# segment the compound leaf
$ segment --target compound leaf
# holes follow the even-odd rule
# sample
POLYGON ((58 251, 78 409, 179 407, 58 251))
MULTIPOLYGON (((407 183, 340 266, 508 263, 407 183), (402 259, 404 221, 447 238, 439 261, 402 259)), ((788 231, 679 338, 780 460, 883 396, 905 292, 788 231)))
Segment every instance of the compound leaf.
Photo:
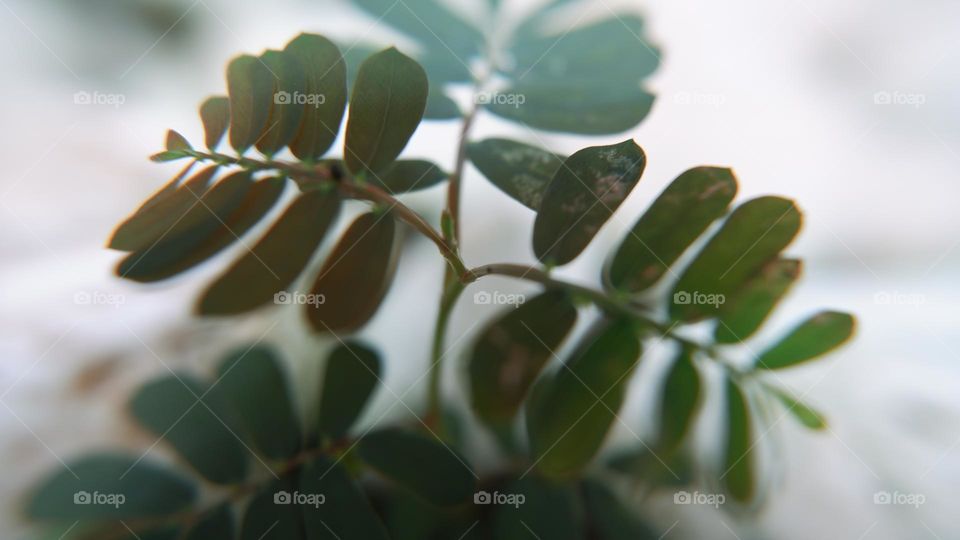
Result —
POLYGON ((304 106, 300 129, 290 146, 291 151, 299 160, 312 161, 317 160, 327 152, 337 137, 345 110, 347 97, 346 82, 346 66, 337 46, 322 36, 311 34, 301 34, 285 46, 284 52, 296 59, 306 77, 305 96, 309 98, 304 106))
POLYGON ((691 426, 700 400, 700 379, 688 349, 683 348, 673 363, 664 383, 661 403, 659 447, 668 455, 672 453, 681 445, 691 426))
POLYGON ((737 383, 731 379, 727 379, 726 388, 727 431, 725 446, 723 454, 723 472, 720 477, 721 483, 734 499, 740 502, 746 502, 752 499, 756 492, 756 482, 754 466, 755 455, 752 447, 751 422, 747 400, 737 383))
POLYGON ((265 131, 256 143, 258 150, 268 156, 272 156, 290 143, 300 130, 302 117, 306 107, 320 107, 321 103, 306 104, 299 102, 308 98, 306 74, 297 58, 288 52, 270 50, 262 54, 260 58, 271 73, 273 87, 272 92, 272 99, 265 131))
POLYGON ((821 430, 825 428, 827 424, 823 415, 806 404, 783 391, 778 389, 772 390, 774 394, 786 408, 801 424, 810 429, 815 430, 821 430))
POLYGON ((229 138, 231 145, 240 155, 256 142, 257 142, 265 131, 273 99, 273 75, 259 58, 248 55, 242 55, 232 60, 227 67, 227 83, 230 106, 229 138))
POLYGON ((346 435, 351 426, 356 422, 380 381, 381 371, 381 360, 376 350, 357 342, 345 342, 333 350, 327 360, 319 407, 319 430, 321 434, 335 440, 346 435))
POLYGON ((800 275, 802 265, 799 260, 777 258, 764 265, 755 276, 749 279, 736 294, 732 300, 724 304, 720 311, 717 325, 714 332, 714 339, 719 343, 736 343, 747 339, 756 332, 800 275))
POLYGON ((539 209, 542 197, 548 185, 561 167, 565 158, 534 146, 506 139, 493 138, 469 144, 467 148, 468 158, 487 179, 502 191, 515 200, 535 211, 539 209))
POLYGON ((755 366, 760 369, 779 369, 794 366, 825 354, 846 342, 853 334, 855 323, 854 317, 846 313, 830 311, 823 311, 811 317, 795 328, 775 345, 761 354, 755 366))
POLYGON ((399 194, 425 189, 433 186, 448 178, 449 175, 438 166, 432 162, 424 160, 397 160, 383 172, 376 175, 371 175, 370 181, 390 193, 399 194))
POLYGON ((224 96, 213 96, 205 100, 199 107, 199 114, 204 127, 206 147, 213 152, 219 144, 227 130, 230 118, 230 99, 224 96))
POLYGON ((299 483, 300 491, 308 495, 324 495, 323 504, 301 504, 307 540, 365 539, 376 540, 387 540, 387 535, 379 518, 362 492, 343 466, 324 456, 320 456, 315 460, 307 464, 300 472, 299 483))

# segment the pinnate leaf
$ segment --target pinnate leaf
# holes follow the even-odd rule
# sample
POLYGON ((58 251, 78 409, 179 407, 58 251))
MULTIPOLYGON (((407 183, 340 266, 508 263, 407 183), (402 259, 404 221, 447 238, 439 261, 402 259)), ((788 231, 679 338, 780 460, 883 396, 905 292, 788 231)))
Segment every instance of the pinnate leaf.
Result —
POLYGON ((794 366, 821 356, 840 346, 853 335, 855 324, 854 318, 846 313, 831 311, 823 311, 809 318, 794 329, 776 344, 762 353, 757 360, 756 367, 760 369, 780 369, 794 366))

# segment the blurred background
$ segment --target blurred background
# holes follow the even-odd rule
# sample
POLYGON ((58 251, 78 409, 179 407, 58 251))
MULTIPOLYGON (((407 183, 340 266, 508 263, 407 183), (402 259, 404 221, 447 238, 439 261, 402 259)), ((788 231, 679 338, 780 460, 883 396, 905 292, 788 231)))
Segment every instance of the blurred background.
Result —
MULTIPOLYGON (((948 538, 960 536, 955 489, 960 480, 960 289, 955 278, 960 263, 960 180, 960 4, 949 0, 734 0, 632 1, 597 0, 575 8, 606 16, 611 11, 638 11, 646 17, 648 37, 663 50, 663 63, 648 85, 658 98, 648 119, 629 133, 646 151, 650 162, 639 187, 580 260, 560 272, 576 281, 593 282, 605 254, 658 192, 679 173, 698 164, 733 166, 741 183, 741 199, 770 192, 795 198, 805 213, 805 231, 788 252, 806 260, 805 277, 757 341, 773 339, 790 323, 822 306, 854 312, 861 322, 855 342, 823 361, 781 374, 779 381, 827 415, 830 429, 811 434, 787 419, 773 425, 779 463, 770 498, 758 519, 652 499, 642 510, 672 538, 948 538), (876 504, 874 494, 882 492, 923 495, 920 506, 876 504)), ((0 0, 0 146, 5 167, 0 179, 0 459, 7 466, 0 487, 0 527, 5 538, 25 538, 29 530, 18 514, 24 491, 42 473, 85 450, 104 447, 145 448, 153 442, 124 419, 124 402, 138 383, 169 368, 204 371, 231 346, 262 339, 290 350, 304 401, 310 397, 321 342, 309 336, 297 312, 273 309, 240 319, 200 321, 189 314, 194 294, 220 267, 216 262, 160 286, 137 286, 111 277, 120 255, 103 248, 113 226, 176 172, 177 165, 151 165, 146 156, 160 149, 166 128, 175 128, 193 141, 203 137, 195 106, 207 95, 224 92, 223 68, 231 55, 280 47, 301 31, 323 33, 338 40, 404 44, 403 40, 342 0, 276 0, 269 4, 244 0, 0 0), (74 98, 79 91, 102 98, 87 104, 74 98)), ((387 351, 387 384, 417 411, 443 265, 432 246, 416 241, 403 261, 390 298, 363 335, 387 351)), ((464 192, 465 257, 470 266, 490 262, 534 262, 528 240, 533 214, 502 195, 468 166, 464 192)), ((495 307, 473 305, 467 293, 454 315, 446 383, 451 396, 461 393, 462 350, 495 307)), ((404 154, 452 166, 457 123, 437 122, 422 126, 404 154)), ((509 136, 566 152, 614 140, 531 134, 490 116, 481 117, 474 136, 509 136)), ((409 204, 435 219, 441 206, 443 187, 410 196, 409 204)), ((647 430, 640 380, 624 416, 642 434, 647 430)), ((410 413, 382 391, 376 406, 390 418, 410 413)), ((481 0, 450 0, 449 4, 469 17, 481 0)), ((490 287, 503 291, 529 291, 517 282, 490 280, 490 287)), ((523 11, 537 2, 511 0, 505 9, 523 11)))

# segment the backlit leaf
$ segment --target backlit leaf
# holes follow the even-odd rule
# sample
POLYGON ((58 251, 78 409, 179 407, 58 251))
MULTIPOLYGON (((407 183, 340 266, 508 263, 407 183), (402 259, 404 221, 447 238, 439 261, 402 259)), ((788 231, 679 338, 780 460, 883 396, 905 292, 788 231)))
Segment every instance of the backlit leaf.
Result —
POLYGON ((720 343, 735 343, 747 339, 756 332, 800 275, 802 265, 798 259, 774 259, 763 266, 756 275, 749 279, 730 301, 721 308, 713 338, 720 343))
POLYGON ((199 113, 204 127, 205 135, 205 144, 209 150, 214 151, 219 144, 227 130, 230 118, 230 103, 228 98, 224 96, 215 96, 207 99, 202 103, 199 109, 199 113))
POLYGON ((285 46, 284 52, 296 59, 306 77, 305 97, 309 98, 304 106, 300 129, 290 146, 291 151, 298 159, 310 161, 316 160, 323 156, 331 146, 339 133, 347 99, 346 86, 346 67, 337 46, 322 36, 311 34, 301 34, 285 46))
POLYGON ((168 151, 173 151, 192 150, 192 148, 187 140, 179 133, 173 130, 168 130, 166 138, 165 146, 168 151))
POLYGON ((759 369, 779 369, 793 366, 816 358, 840 346, 854 334, 855 319, 850 314, 831 311, 823 311, 811 317, 799 325, 772 347, 761 354, 755 366, 759 369))
POLYGON ((727 492, 737 501, 744 502, 751 500, 756 494, 755 461, 752 445, 752 425, 747 400, 737 383, 727 378, 726 389, 727 432, 722 464, 723 470, 720 479, 727 492))
POLYGON ((256 143, 257 148, 265 155, 271 156, 287 146, 300 131, 303 114, 307 107, 319 107, 323 104, 306 105, 300 102, 308 97, 306 75, 297 57, 284 51, 270 51, 265 52, 260 58, 270 71, 273 85, 271 105, 265 131, 256 143))
POLYGON ((243 55, 232 60, 227 69, 227 83, 230 106, 229 139, 232 147, 241 154, 260 139, 265 130, 273 100, 273 75, 260 59, 249 55, 243 55))
POLYGON ((688 349, 683 348, 673 363, 664 383, 661 401, 659 449, 669 454, 676 450, 683 442, 691 427, 695 413, 700 401, 700 381, 699 376, 688 349))
POLYGON ((493 138, 469 144, 467 148, 467 154, 470 160, 490 182, 515 200, 536 211, 539 207, 544 191, 562 165, 565 158, 534 146, 506 139, 493 138))
POLYGON ((398 160, 381 173, 371 176, 369 180, 374 184, 393 194, 400 194, 428 188, 433 186, 448 178, 448 174, 432 162, 424 160, 398 160))
POLYGON ((322 456, 304 466, 300 473, 299 492, 309 495, 321 494, 325 497, 322 505, 301 504, 307 540, 338 540, 355 539, 386 540, 387 536, 383 526, 367 499, 342 465, 322 456))
POLYGON ((335 440, 343 437, 357 420, 380 382, 381 372, 381 362, 378 353, 373 349, 360 343, 346 342, 334 349, 327 360, 321 394, 319 410, 319 430, 321 434, 335 440))

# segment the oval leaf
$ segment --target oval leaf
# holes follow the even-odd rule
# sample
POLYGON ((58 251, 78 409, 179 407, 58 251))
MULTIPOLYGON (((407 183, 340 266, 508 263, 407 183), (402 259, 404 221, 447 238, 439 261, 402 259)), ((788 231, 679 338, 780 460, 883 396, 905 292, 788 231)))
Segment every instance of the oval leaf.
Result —
POLYGON ((756 367, 760 369, 779 369, 793 366, 816 358, 840 346, 854 334, 855 319, 850 314, 830 311, 825 311, 812 316, 794 329, 774 346, 761 354, 757 361, 756 367))
POLYGON ((304 193, 294 200, 277 221, 258 242, 219 277, 204 293, 198 301, 197 312, 204 315, 230 315, 245 312, 271 302, 288 303, 292 300, 285 290, 301 273, 322 241, 328 229, 339 213, 340 199, 334 191, 311 190, 304 193))
POLYGON ((698 167, 684 172, 666 188, 636 223, 618 248, 608 269, 607 280, 614 289, 636 293, 652 286, 694 241, 716 220, 724 215, 737 190, 736 180, 729 169, 710 167, 698 167))
POLYGON ((300 473, 299 489, 301 494, 323 496, 322 504, 301 504, 307 540, 363 539, 378 540, 387 540, 387 536, 380 519, 371 507, 369 502, 343 466, 322 456, 303 467, 300 473))
POLYGON ((361 439, 357 446, 357 452, 362 460, 385 476, 428 502, 440 506, 456 505, 467 500, 475 491, 475 475, 462 458, 451 449, 434 438, 394 428, 386 428, 369 433, 361 439))
POLYGON ((273 75, 260 59, 249 55, 243 55, 232 60, 227 69, 227 83, 230 106, 229 138, 231 145, 240 155, 256 142, 265 131, 273 99, 273 75))
POLYGON ((230 105, 229 98, 222 96, 215 96, 209 98, 202 103, 199 109, 199 112, 205 133, 205 141, 206 147, 213 152, 219 144, 227 130, 230 118, 230 105))
POLYGON ((764 265, 754 277, 750 278, 736 294, 732 301, 725 303, 721 309, 713 338, 719 343, 736 343, 747 339, 756 332, 800 275, 802 265, 798 259, 775 259, 764 265))
POLYGON ((693 363, 689 350, 684 348, 675 360, 664 383, 661 405, 659 447, 668 455, 673 453, 682 443, 684 438, 689 431, 700 400, 700 379, 696 368, 693 363))
POLYGON ((751 422, 747 400, 743 393, 735 381, 728 379, 726 387, 727 433, 723 459, 724 470, 720 478, 725 489, 739 502, 747 502, 755 496, 756 490, 756 481, 754 467, 755 456, 752 447, 751 422))
POLYGON ((300 160, 311 161, 317 160, 327 152, 338 135, 343 117, 347 100, 346 81, 346 67, 337 46, 322 36, 311 34, 301 34, 289 43, 284 51, 298 61, 300 68, 306 76, 305 96, 307 97, 300 129, 290 147, 293 154, 300 160))
POLYGON ((490 323, 480 335, 473 349, 468 365, 472 408, 479 418, 491 426, 509 425, 527 395, 529 389, 543 367, 553 356, 571 330, 577 318, 577 310, 568 294, 559 290, 549 290, 535 297, 490 323))
MULTIPOLYGON (((498 503, 494 509, 493 524, 494 538, 512 539, 533 538, 564 540, 580 540, 585 538, 584 508, 573 486, 556 484, 544 479, 531 475, 507 484, 498 494, 513 498, 519 503, 522 496, 522 504, 511 504, 498 503)), ((489 504, 490 493, 480 491, 474 500, 482 504, 489 504)))
POLYGON ((268 51, 259 57, 271 73, 273 86, 269 114, 265 131, 256 143, 257 148, 265 155, 271 156, 288 145, 300 130, 302 117, 306 106, 319 107, 320 103, 305 105, 308 98, 306 76, 297 58, 283 51, 268 51))
POLYGON ((390 165, 384 172, 372 179, 372 183, 393 194, 400 194, 425 189, 433 186, 448 178, 448 174, 432 162, 423 160, 399 160, 390 165))
POLYGON ((317 277, 311 290, 311 298, 318 299, 306 306, 308 320, 316 331, 338 333, 355 331, 364 325, 376 313, 391 283, 396 265, 396 228, 392 215, 368 213, 362 215, 353 222, 335 246, 317 277))
POLYGON ((345 342, 333 350, 328 358, 321 393, 319 412, 319 432, 333 440, 343 437, 359 417, 380 381, 381 369, 381 360, 376 350, 356 342, 345 342))
POLYGON ((361 66, 351 95, 345 145, 345 162, 352 172, 368 171, 375 173, 383 170, 396 159, 421 121, 425 109, 428 92, 427 77, 422 67, 415 61, 393 48, 389 48, 368 58, 361 66))
POLYGON ((715 316, 725 301, 733 298, 744 282, 755 274, 766 263, 775 257, 794 239, 801 226, 801 214, 791 200, 769 196, 753 199, 739 206, 683 273, 674 288, 670 314, 674 321, 691 321, 710 316, 715 316))
POLYGON ((563 164, 563 157, 534 146, 506 139, 491 138, 483 141, 469 144, 467 148, 467 154, 470 160, 487 179, 502 191, 515 200, 535 211, 539 209, 542 196, 550 182, 563 164))
POLYGON ((546 264, 567 264, 582 252, 600 229, 629 194, 640 178, 646 162, 644 151, 631 140, 616 145, 591 147, 581 150, 566 159, 546 189, 534 224, 533 245, 536 256, 546 264))

